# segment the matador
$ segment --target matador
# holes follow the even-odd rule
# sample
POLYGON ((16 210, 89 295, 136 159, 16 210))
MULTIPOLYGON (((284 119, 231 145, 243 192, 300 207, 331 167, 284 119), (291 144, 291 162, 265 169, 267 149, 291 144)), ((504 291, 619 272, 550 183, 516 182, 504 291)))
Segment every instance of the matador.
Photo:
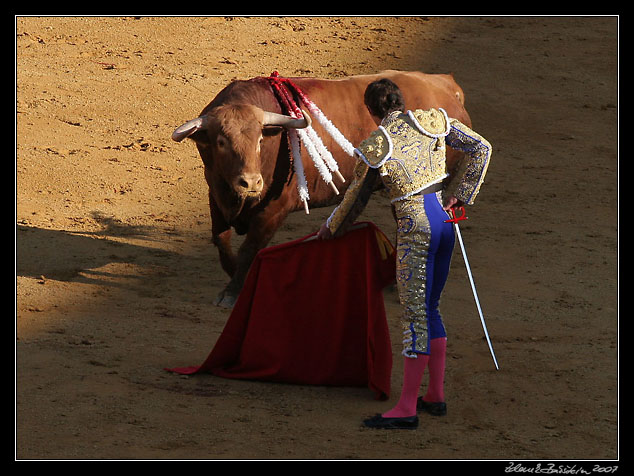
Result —
MULTIPOLYGON (((457 184, 451 194, 454 203, 472 205, 483 182, 491 158, 491 145, 487 140, 456 119, 449 118, 444 109, 434 108, 429 110, 393 111, 381 119, 375 118, 378 128, 355 149, 356 164, 353 180, 342 201, 334 210, 324 225, 333 237, 341 235, 357 218, 369 200, 378 176, 387 190, 393 207, 397 225, 397 255, 396 270, 398 294, 403 309, 402 322, 402 351, 406 361, 420 357, 425 360, 417 365, 429 365, 430 379, 430 390, 425 397, 414 397, 418 410, 441 413, 445 410, 443 385, 446 338, 446 331, 439 310, 440 297, 448 276, 455 237, 451 223, 446 223, 450 206, 443 202, 443 182, 448 176, 446 161, 446 146, 466 153, 461 169, 454 180, 457 184), (432 390, 432 381, 435 377, 436 383, 432 390)), ((408 428, 419 421, 416 416, 395 410, 366 421, 366 425, 381 428, 408 428)))

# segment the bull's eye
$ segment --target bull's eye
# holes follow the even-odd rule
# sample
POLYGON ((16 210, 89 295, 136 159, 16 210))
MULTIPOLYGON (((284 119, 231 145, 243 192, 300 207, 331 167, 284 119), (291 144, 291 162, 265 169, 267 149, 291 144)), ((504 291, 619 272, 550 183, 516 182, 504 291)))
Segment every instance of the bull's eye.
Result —
POLYGON ((217 144, 218 148, 223 149, 227 148, 229 144, 228 140, 225 136, 218 134, 217 139, 217 144))

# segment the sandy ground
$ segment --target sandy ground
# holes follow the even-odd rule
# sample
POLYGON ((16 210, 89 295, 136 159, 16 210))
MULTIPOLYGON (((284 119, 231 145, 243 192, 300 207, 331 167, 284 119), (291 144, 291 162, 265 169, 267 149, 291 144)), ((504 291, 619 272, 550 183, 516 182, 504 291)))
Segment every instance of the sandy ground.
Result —
MULTIPOLYGON (((611 460, 619 458, 618 417, 618 159, 618 17, 364 18, 357 17, 59 18, 17 17, 16 22, 16 434, 15 459, 284 459, 611 460), (198 113, 230 80, 271 74, 336 78, 391 68, 453 73, 465 91, 474 127, 493 143, 495 151, 486 184, 462 231, 501 370, 494 370, 458 249, 441 307, 449 334, 446 389, 449 414, 443 418, 423 417, 417 432, 376 432, 359 426, 364 417, 391 408, 399 394, 402 368, 396 338, 392 399, 378 403, 367 388, 317 387, 222 379, 208 375, 182 378, 162 368, 200 364, 211 350, 230 312, 210 304, 227 281, 212 245, 202 164, 192 142, 172 143, 172 130, 198 113)), ((293 214, 274 239, 274 245, 314 232, 331 210, 293 214)), ((387 202, 377 196, 362 216, 392 235, 394 227, 387 202)), ((393 289, 384 292, 390 325, 397 331, 399 307, 393 289)))

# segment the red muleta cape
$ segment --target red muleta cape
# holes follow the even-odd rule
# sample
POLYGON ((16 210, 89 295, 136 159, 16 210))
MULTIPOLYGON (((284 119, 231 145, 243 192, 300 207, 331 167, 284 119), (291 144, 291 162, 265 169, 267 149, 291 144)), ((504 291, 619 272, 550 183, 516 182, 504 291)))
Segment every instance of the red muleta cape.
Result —
POLYGON ((343 237, 330 240, 317 240, 314 233, 298 240, 260 250, 253 262, 243 288, 222 333, 202 366, 166 369, 181 374, 207 372, 220 377, 304 384, 344 386, 367 386, 375 392, 377 400, 389 397, 392 362, 391 346, 382 289, 395 280, 395 249, 383 233, 371 222, 356 223, 343 237))

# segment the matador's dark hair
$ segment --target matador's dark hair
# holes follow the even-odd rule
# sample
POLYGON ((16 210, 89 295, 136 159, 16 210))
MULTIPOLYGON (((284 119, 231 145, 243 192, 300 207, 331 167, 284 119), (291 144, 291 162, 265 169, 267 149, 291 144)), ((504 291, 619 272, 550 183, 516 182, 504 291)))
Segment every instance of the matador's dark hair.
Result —
POLYGON ((382 78, 369 84, 366 89, 364 95, 364 101, 370 110, 372 114, 382 119, 390 113, 394 111, 402 111, 404 108, 404 102, 402 94, 398 86, 392 81, 386 78, 382 78))

